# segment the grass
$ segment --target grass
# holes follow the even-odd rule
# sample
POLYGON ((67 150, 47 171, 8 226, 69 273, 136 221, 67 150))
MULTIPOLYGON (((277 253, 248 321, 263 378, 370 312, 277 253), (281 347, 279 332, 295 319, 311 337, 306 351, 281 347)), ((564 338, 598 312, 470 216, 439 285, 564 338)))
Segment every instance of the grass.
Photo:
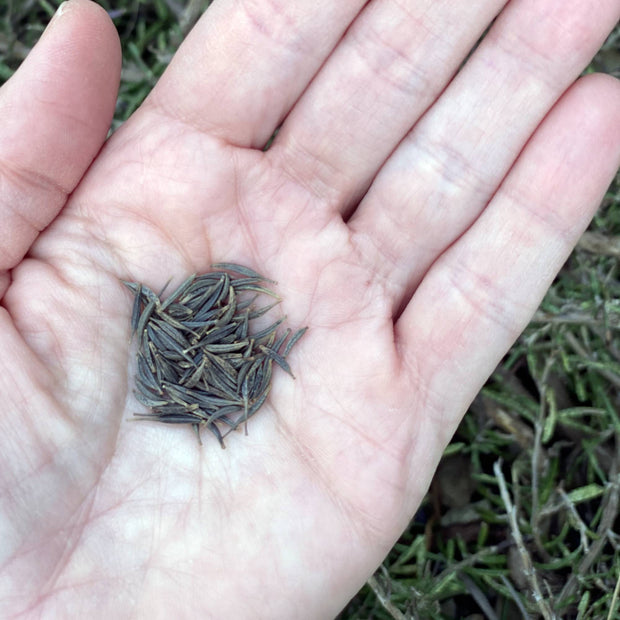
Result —
MULTIPOLYGON (((387 619, 473 619, 556 618, 609 620, 620 617, 620 338, 620 175, 609 191, 590 228, 562 270, 531 323, 497 369, 471 407, 446 451, 428 494, 412 522, 373 577, 341 613, 338 620, 387 619)), ((180 43, 210 0, 100 1, 111 15, 121 35, 124 58, 122 80, 113 127, 120 125, 137 107, 156 82, 180 43)), ((0 81, 9 78, 39 37, 57 4, 51 0, 13 0, 0 15, 0 81)), ((610 37, 589 68, 620 76, 620 27, 610 37)))
POLYGON ((618 258, 620 254, 620 177, 616 177, 594 221, 549 291, 532 321, 475 400, 447 450, 427 496, 415 518, 373 578, 340 615, 341 620, 425 618, 547 618, 609 619, 620 617, 620 337, 620 286, 618 258))

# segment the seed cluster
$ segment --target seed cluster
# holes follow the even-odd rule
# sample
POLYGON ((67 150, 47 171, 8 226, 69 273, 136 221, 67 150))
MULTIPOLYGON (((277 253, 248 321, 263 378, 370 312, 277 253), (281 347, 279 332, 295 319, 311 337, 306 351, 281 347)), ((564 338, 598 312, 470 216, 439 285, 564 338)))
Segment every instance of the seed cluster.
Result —
POLYGON ((131 321, 132 333, 137 333, 138 343, 135 397, 149 408, 151 412, 134 414, 140 418, 175 424, 192 424, 200 441, 200 427, 205 426, 215 435, 223 448, 225 435, 236 429, 258 411, 267 398, 271 385, 273 361, 292 376, 290 367, 286 359, 293 346, 305 332, 305 327, 291 336, 290 328, 278 337, 277 329, 285 317, 254 333, 251 329, 252 321, 262 316, 279 302, 279 297, 264 285, 268 280, 246 267, 228 263, 213 264, 214 271, 201 275, 192 275, 165 299, 141 283, 123 282, 135 295, 131 321), (262 294, 277 298, 273 304, 255 308, 254 301, 262 294))

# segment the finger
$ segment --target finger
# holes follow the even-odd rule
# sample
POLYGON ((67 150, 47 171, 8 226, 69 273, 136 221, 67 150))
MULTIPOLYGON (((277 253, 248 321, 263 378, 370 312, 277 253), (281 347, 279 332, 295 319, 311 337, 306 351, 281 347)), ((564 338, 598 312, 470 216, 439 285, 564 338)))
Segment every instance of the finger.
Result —
POLYGON ((209 9, 186 39, 163 76, 145 103, 141 113, 153 109, 184 124, 214 135, 227 142, 242 146, 262 147, 339 39, 366 0, 300 0, 293 2, 278 0, 221 0, 209 9))
POLYGON ((503 5, 506 0, 486 0, 474 3, 455 3, 451 1, 406 3, 389 0, 378 0, 371 3, 355 21, 343 40, 284 123, 268 155, 293 177, 321 198, 328 196, 342 211, 359 199, 378 169, 416 120, 440 93, 478 38, 503 5))
POLYGON ((618 4, 613 0, 605 0, 594 4, 571 0, 552 0, 542 3, 531 0, 520 0, 510 3, 473 56, 439 100, 418 124, 378 175, 371 189, 349 223, 358 236, 362 254, 383 267, 379 278, 389 281, 396 307, 409 296, 434 260, 470 226, 491 197, 526 142, 547 112, 588 62, 618 19, 618 4))
POLYGON ((41 38, 17 72, 0 90, 0 221, 0 296, 8 283, 6 271, 14 267, 23 257, 41 230, 53 220, 95 156, 105 139, 113 114, 120 72, 120 48, 115 30, 105 11, 95 4, 84 0, 71 0, 61 6, 41 38))
POLYGON ((526 325, 552 281, 590 220, 620 164, 620 83, 606 76, 592 75, 581 80, 564 96, 535 133, 488 207, 471 228, 433 264, 396 325, 397 336, 406 352, 407 365, 419 375, 430 411, 441 420, 442 435, 439 441, 447 441, 467 406, 503 355, 526 325))

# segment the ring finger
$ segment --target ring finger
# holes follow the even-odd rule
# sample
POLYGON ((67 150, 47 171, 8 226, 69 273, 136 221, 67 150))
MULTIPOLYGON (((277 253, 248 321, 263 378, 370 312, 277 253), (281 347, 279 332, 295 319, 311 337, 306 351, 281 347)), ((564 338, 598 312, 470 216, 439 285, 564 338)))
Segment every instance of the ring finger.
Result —
POLYGON ((395 309, 408 298, 435 259, 470 227, 494 194, 526 143, 550 109, 595 53, 618 18, 617 3, 605 0, 594 5, 576 0, 556 0, 540 3, 535 0, 518 0, 509 4, 467 64, 434 105, 409 134, 380 172, 349 224, 366 260, 380 266, 380 277, 391 286, 395 309))

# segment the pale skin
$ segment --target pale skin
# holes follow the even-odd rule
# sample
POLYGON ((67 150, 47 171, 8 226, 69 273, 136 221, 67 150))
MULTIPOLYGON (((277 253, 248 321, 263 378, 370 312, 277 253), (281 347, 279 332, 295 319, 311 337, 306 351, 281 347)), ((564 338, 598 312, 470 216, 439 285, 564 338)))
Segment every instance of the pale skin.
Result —
POLYGON ((119 38, 105 12, 88 0, 69 0, 14 77, 0 91, 0 362, 0 617, 102 617, 333 618, 379 564, 420 504, 443 450, 475 394, 522 329, 591 218, 620 162, 620 85, 611 77, 595 75, 574 82, 620 16, 617 0, 410 1, 382 0, 218 0, 191 32, 166 73, 139 111, 104 145, 120 78, 119 38), (276 280, 291 327, 310 327, 289 358, 297 380, 276 371, 270 399, 244 432, 228 436, 226 451, 206 432, 200 449, 191 428, 130 421, 134 411, 143 411, 130 393, 134 365, 128 343, 131 296, 118 280, 138 280, 158 289, 172 276, 176 283, 218 261, 239 262, 276 280), (490 33, 455 80, 450 80, 480 35, 499 13, 490 33), (261 148, 279 124, 282 128, 268 152, 261 148))

